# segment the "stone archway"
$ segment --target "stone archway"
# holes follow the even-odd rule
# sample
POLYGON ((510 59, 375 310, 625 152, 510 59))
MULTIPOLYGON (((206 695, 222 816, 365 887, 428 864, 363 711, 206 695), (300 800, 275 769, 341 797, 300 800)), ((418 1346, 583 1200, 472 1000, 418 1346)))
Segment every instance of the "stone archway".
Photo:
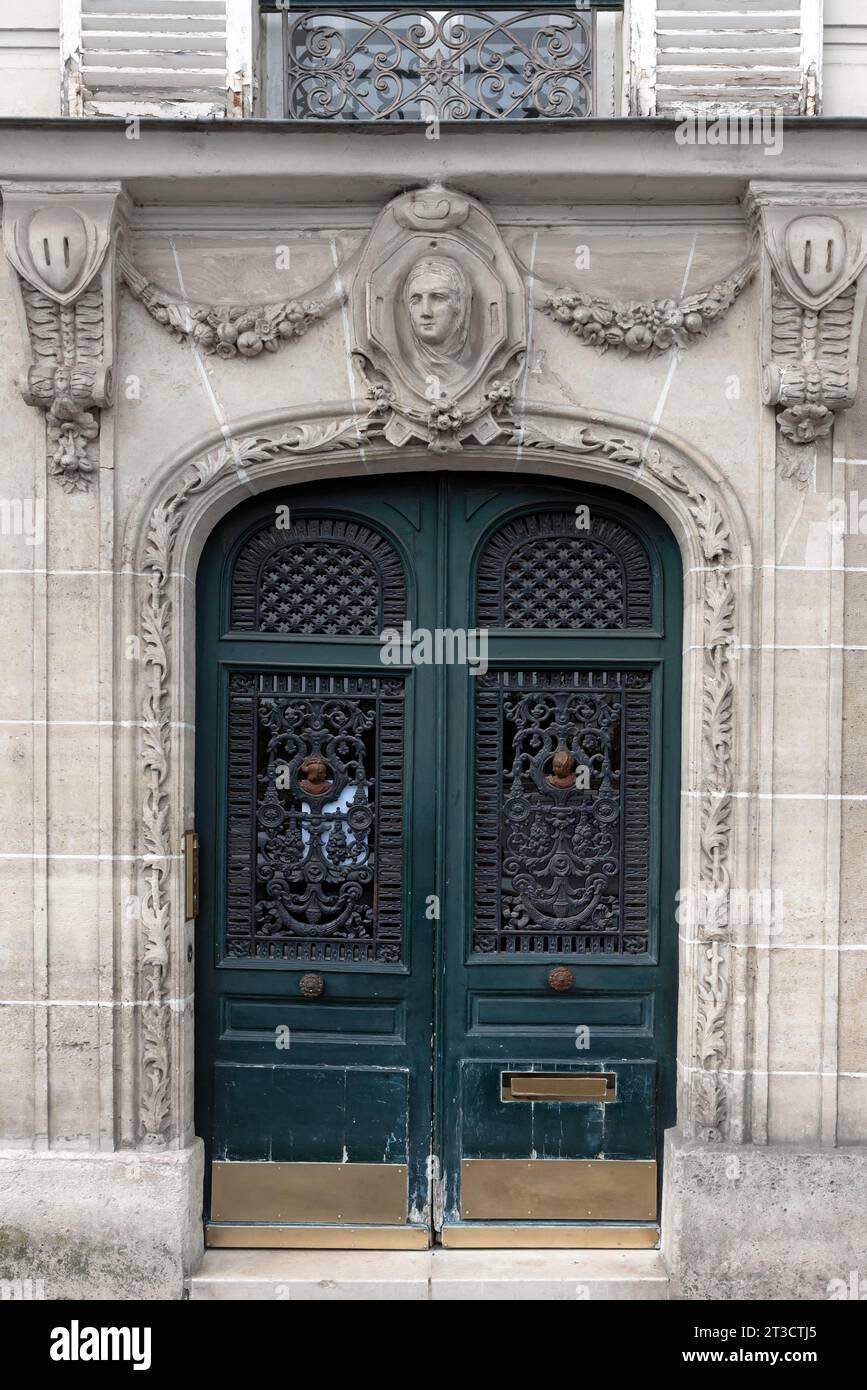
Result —
MULTIPOLYGON (((515 425, 494 443, 439 456, 441 468, 524 470, 607 484, 643 499, 666 519, 680 544, 685 577, 681 863, 681 888, 702 894, 705 910, 680 928, 677 1125, 687 1138, 745 1140, 744 1050, 749 1026, 749 997, 729 935, 729 891, 752 883, 747 802, 735 794, 751 788, 751 596, 750 541, 743 512, 730 487, 708 459, 676 437, 621 416, 527 402, 515 425)), ((295 410, 240 424, 228 441, 215 435, 170 462, 143 496, 129 523, 125 567, 131 578, 125 633, 137 633, 136 662, 125 662, 124 717, 140 731, 123 774, 118 810, 136 850, 138 883, 125 886, 141 905, 135 956, 142 1019, 122 1066, 127 1112, 123 1126, 145 1150, 181 1149, 193 1141, 191 972, 182 890, 181 835, 193 818, 193 730, 188 720, 195 632, 194 574, 204 540, 217 521, 243 497, 295 482, 430 468, 430 454, 421 447, 398 451, 383 440, 368 442, 366 423, 349 403, 313 411, 295 410)))

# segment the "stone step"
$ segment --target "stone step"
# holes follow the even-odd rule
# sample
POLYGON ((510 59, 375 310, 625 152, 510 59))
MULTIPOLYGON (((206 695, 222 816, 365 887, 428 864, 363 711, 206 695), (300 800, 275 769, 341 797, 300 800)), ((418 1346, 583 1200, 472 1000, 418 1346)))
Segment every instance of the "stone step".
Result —
POLYGON ((421 1252, 300 1250, 209 1250, 188 1285, 190 1300, 460 1300, 532 1300, 561 1301, 666 1300, 669 1296, 669 1277, 659 1251, 476 1250, 435 1250, 421 1252))

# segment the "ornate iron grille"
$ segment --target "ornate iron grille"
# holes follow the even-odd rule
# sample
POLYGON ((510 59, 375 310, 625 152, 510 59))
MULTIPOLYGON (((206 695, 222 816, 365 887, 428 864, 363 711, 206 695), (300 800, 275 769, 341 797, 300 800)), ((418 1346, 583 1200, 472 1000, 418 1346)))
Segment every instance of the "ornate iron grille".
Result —
POLYGON ((648 881, 650 782, 650 673, 645 670, 539 671, 490 672, 476 679, 475 915, 473 949, 479 953, 638 955, 648 951, 648 881))
POLYGON ((277 960, 398 962, 401 955, 401 873, 403 801, 404 683, 393 678, 235 672, 230 676, 227 854, 226 955, 277 960))
POLYGON ((284 529, 271 525, 256 534, 240 551, 234 569, 232 591, 232 629, 294 634, 363 636, 379 634, 383 627, 401 623, 406 613, 406 590, 403 566, 395 550, 386 540, 364 526, 326 519, 299 519, 284 529))
POLYGON ((293 119, 444 121, 448 120, 585 117, 592 114, 592 13, 562 6, 548 10, 453 10, 399 9, 389 12, 373 10, 311 9, 297 13, 284 12, 285 117, 293 119))
POLYGON ((651 626, 652 578, 647 552, 634 533, 616 521, 591 515, 589 529, 576 530, 576 513, 551 513, 520 517, 508 523, 490 539, 482 556, 479 572, 477 621, 484 626, 526 629, 596 628, 603 629, 641 628, 651 626))

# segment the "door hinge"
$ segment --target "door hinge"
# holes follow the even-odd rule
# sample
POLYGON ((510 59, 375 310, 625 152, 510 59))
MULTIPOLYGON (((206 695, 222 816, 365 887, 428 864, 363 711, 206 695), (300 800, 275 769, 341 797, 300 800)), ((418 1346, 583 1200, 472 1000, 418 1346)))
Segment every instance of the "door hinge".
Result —
POLYGON ((199 836, 194 830, 184 831, 183 840, 184 868, 184 891, 185 917, 186 921, 194 920, 198 915, 199 907, 199 836))
POLYGON ((430 1193, 431 1215, 433 1229, 437 1232, 441 1231, 444 1223, 444 1181, 441 1174, 439 1157, 434 1155, 428 1155, 428 1173, 430 1181, 430 1193))

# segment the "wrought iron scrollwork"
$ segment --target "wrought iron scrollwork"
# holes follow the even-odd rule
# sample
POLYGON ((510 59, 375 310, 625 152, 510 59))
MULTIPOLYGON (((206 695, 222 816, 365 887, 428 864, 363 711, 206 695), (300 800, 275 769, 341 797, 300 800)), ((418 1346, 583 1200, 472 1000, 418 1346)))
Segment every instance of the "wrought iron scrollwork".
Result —
POLYGON ((516 518, 496 533, 487 544, 480 563, 478 587, 478 622, 486 626, 528 629, 588 628, 613 629, 649 627, 651 622, 652 575, 647 552, 638 537, 622 523, 590 512, 588 528, 579 530, 576 513, 547 513, 516 518))
POLYGON ((474 950, 478 952, 641 954, 648 949, 647 890, 650 775, 650 675, 649 671, 498 671, 478 678, 476 724, 479 773, 476 792, 476 866, 474 950))
POLYGON ((389 120, 445 120, 584 117, 592 114, 592 19, 573 9, 556 7, 544 12, 515 9, 442 11, 404 8, 390 12, 311 9, 284 16, 284 47, 286 66, 285 116, 290 119, 389 120))
POLYGON ((404 686, 402 680, 356 677, 253 674, 242 672, 230 678, 228 874, 227 954, 310 961, 344 960, 393 962, 400 960, 404 686))

